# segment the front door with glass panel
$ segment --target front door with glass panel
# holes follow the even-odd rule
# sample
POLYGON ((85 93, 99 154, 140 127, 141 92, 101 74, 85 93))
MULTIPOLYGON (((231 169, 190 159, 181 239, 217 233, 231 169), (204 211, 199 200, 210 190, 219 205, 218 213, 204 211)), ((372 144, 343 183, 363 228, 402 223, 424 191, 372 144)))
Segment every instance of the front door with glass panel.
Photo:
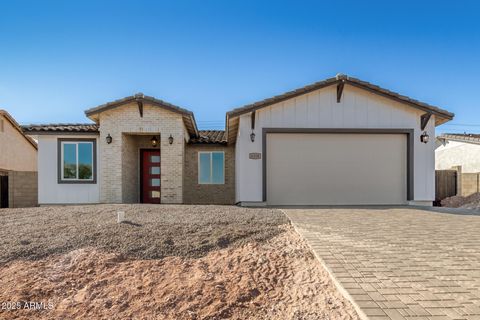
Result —
POLYGON ((142 185, 141 190, 141 197, 142 203, 160 203, 161 179, 161 175, 160 168, 161 170, 160 151, 158 150, 142 150, 141 155, 141 173, 142 177, 141 182, 142 185))

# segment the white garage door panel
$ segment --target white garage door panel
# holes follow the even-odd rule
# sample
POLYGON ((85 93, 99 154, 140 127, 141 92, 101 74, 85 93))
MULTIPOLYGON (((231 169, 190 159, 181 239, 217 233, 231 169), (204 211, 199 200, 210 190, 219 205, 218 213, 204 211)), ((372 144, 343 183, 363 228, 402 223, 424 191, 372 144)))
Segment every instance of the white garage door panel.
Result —
POLYGON ((266 153, 267 159, 266 167, 267 171, 267 203, 274 205, 350 205, 373 204, 405 204, 407 197, 407 140, 404 134, 321 134, 273 133, 267 135, 266 153))

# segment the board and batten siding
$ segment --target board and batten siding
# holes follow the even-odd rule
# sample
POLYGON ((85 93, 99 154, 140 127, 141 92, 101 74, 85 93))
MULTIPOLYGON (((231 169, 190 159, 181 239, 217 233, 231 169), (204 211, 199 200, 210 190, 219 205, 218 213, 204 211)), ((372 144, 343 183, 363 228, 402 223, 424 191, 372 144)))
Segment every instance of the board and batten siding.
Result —
POLYGON ((100 153, 98 139, 97 135, 66 136, 48 135, 40 135, 38 138, 38 190, 39 194, 38 201, 40 205, 51 204, 76 204, 99 203, 100 199, 100 183, 98 180, 98 174, 100 171, 100 167, 97 167, 97 183, 93 184, 78 184, 58 183, 58 166, 57 162, 58 156, 58 138, 79 139, 97 139, 97 166, 101 165, 98 160, 100 153))
POLYGON ((337 104, 336 95, 336 86, 331 86, 257 110, 256 114, 255 135, 255 142, 250 142, 251 126, 250 114, 241 115, 236 145, 236 202, 263 202, 262 161, 249 159, 249 153, 256 152, 262 152, 262 128, 294 128, 371 129, 414 129, 414 200, 420 203, 433 201, 435 192, 435 160, 434 155, 435 119, 433 115, 425 129, 431 138, 427 144, 421 143, 420 136, 423 132, 420 127, 420 117, 424 112, 409 106, 345 84, 341 102, 337 104))

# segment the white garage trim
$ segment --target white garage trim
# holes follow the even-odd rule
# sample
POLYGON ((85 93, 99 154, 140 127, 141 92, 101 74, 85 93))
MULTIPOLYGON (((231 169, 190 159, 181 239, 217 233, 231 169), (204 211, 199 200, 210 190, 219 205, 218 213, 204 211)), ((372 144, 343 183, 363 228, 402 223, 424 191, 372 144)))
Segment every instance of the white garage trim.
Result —
POLYGON ((413 165, 413 155, 414 151, 413 147, 414 143, 413 139, 414 133, 414 129, 354 129, 356 128, 348 129, 327 129, 305 128, 263 128, 262 133, 262 149, 263 153, 262 166, 263 176, 262 174, 263 186, 263 201, 266 202, 267 198, 267 134, 273 134, 278 133, 283 134, 287 133, 314 134, 319 134, 323 133, 330 134, 383 134, 381 135, 389 134, 406 134, 406 162, 407 166, 406 171, 407 176, 406 179, 406 186, 407 188, 406 193, 408 201, 413 200, 414 189, 413 178, 413 174, 414 170, 413 165))

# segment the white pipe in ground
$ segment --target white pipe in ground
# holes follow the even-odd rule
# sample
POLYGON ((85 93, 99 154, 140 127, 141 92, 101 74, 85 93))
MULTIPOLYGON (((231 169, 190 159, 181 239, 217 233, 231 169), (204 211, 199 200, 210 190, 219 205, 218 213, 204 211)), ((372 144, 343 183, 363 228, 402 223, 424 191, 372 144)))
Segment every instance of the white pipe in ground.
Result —
POLYGON ((117 211, 117 223, 123 223, 121 222, 125 221, 125 212, 123 211, 117 211))

